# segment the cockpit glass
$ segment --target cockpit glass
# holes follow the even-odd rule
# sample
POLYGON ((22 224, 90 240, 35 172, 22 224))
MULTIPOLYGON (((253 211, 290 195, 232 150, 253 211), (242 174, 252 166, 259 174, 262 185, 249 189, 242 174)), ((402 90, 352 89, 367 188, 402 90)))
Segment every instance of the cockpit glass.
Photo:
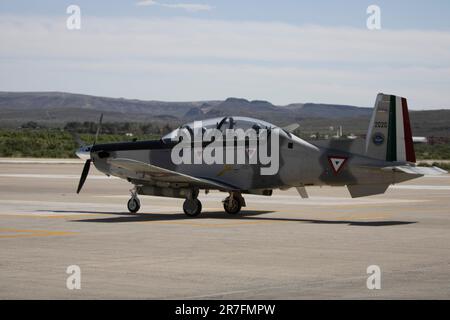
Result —
POLYGON ((196 128, 202 128, 203 133, 207 129, 217 129, 223 132, 227 129, 243 129, 244 131, 249 129, 253 129, 258 132, 261 129, 271 129, 277 127, 272 124, 262 120, 245 117, 224 117, 222 118, 215 118, 207 119, 195 122, 188 123, 174 130, 162 138, 163 141, 178 141, 181 134, 180 130, 185 128, 189 131, 193 133, 196 128))

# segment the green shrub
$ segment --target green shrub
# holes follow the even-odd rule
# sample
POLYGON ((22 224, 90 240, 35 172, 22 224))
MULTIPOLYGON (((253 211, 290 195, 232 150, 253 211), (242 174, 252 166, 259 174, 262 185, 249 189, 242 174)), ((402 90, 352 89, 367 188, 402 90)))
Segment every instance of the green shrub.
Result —
POLYGON ((416 153, 416 155, 417 159, 426 160, 450 160, 450 144, 437 144, 433 145, 425 144, 417 144, 414 146, 416 153))
MULTIPOLYGON (((32 157, 43 158, 74 158, 76 149, 79 147, 72 135, 65 131, 58 129, 26 129, 8 130, 2 129, 0 132, 0 157, 32 157)), ((131 137, 121 134, 101 134, 97 143, 101 143, 125 141, 130 141, 134 138, 141 140, 157 139, 160 136, 152 135, 142 135, 131 137)), ((82 134, 81 139, 87 144, 92 144, 95 135, 89 134, 82 134)))

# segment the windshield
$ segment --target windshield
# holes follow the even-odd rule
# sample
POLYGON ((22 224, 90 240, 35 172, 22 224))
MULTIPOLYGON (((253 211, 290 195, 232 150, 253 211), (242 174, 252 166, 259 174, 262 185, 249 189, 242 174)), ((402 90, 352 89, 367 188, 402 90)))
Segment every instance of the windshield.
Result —
MULTIPOLYGON (((265 121, 251 118, 247 117, 224 117, 222 118, 214 118, 198 121, 198 125, 202 126, 202 131, 205 131, 207 129, 218 129, 224 132, 227 129, 243 129, 244 131, 249 129, 253 129, 257 131, 260 129, 271 129, 277 127, 272 124, 265 121)), ((179 141, 179 136, 180 130, 185 128, 192 133, 194 129, 194 122, 190 122, 174 130, 162 138, 163 141, 179 141)))

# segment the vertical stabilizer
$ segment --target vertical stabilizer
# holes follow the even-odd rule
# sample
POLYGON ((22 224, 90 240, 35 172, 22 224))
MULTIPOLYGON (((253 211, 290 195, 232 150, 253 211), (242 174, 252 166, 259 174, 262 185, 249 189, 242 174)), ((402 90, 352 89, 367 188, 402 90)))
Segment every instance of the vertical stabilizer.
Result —
POLYGON ((380 93, 377 97, 375 104, 366 139, 366 155, 373 158, 393 162, 416 162, 415 154, 413 145, 411 128, 407 103, 406 98, 400 97, 393 95, 388 95, 380 93))

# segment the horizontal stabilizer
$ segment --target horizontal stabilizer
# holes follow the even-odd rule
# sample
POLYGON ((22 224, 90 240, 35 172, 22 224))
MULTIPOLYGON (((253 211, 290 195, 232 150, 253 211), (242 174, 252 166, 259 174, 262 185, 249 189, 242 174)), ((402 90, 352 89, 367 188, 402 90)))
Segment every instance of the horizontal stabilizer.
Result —
POLYGON ((286 131, 291 133, 295 131, 296 129, 300 127, 301 126, 297 123, 293 123, 284 127, 281 128, 286 131))
POLYGON ((429 167, 414 166, 410 165, 387 166, 386 167, 366 165, 359 165, 358 168, 373 170, 391 171, 420 176, 427 175, 440 175, 447 174, 447 171, 435 166, 429 167))
POLYGON ((401 172, 409 174, 420 175, 438 175, 447 174, 447 171, 444 170, 440 168, 434 166, 432 167, 425 167, 411 166, 406 165, 402 166, 398 166, 386 167, 382 168, 382 170, 391 171, 389 170, 401 172))
POLYGON ((385 193, 385 192, 389 186, 389 184, 364 184, 359 185, 358 184, 354 185, 347 185, 347 187, 350 193, 352 198, 362 197, 367 196, 381 194, 385 193))

